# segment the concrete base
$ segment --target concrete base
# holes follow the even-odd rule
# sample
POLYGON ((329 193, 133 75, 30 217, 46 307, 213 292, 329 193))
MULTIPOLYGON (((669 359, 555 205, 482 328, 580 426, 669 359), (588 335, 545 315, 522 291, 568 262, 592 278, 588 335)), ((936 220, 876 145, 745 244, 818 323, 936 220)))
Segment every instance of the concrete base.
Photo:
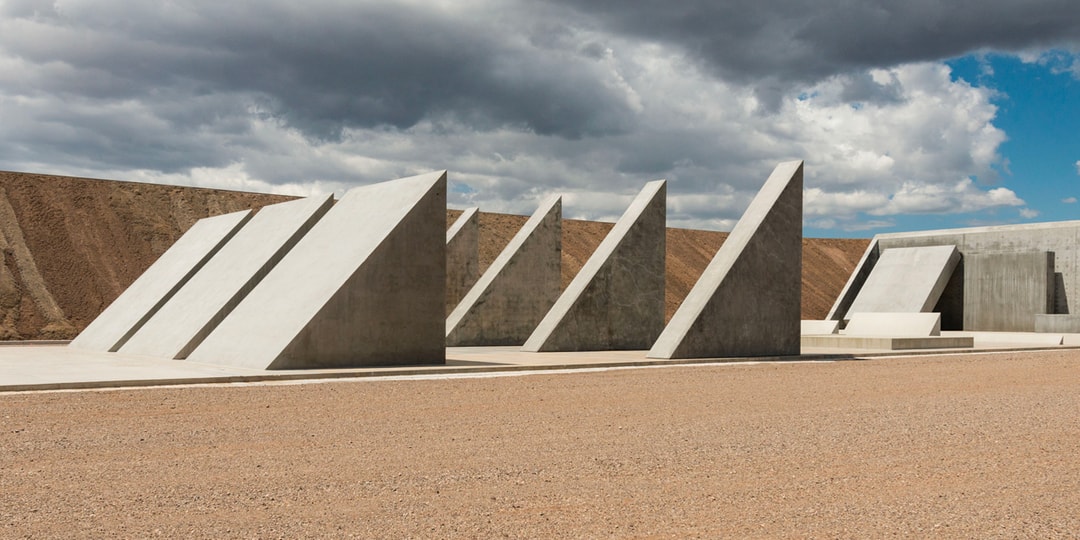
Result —
POLYGON ((1080 315, 1062 314, 1035 314, 1035 332, 1042 333, 1080 333, 1080 315))
POLYGON ((843 333, 850 336, 863 336, 924 337, 940 335, 940 323, 941 317, 939 313, 853 313, 851 318, 843 333))
POLYGON ((977 347, 992 347, 1013 346, 1026 347, 1055 346, 1064 344, 1066 334, 1056 333, 1057 334, 1026 332, 992 332, 970 331, 943 331, 941 336, 950 337, 972 337, 977 347))
POLYGON ((859 336, 843 335, 815 335, 815 336, 801 336, 801 347, 852 349, 898 350, 931 349, 964 348, 970 348, 974 346, 974 337, 950 337, 940 336, 918 337, 859 336))
POLYGON ((811 335, 824 335, 837 334, 839 330, 839 321, 831 320, 800 320, 800 330, 802 336, 811 335))

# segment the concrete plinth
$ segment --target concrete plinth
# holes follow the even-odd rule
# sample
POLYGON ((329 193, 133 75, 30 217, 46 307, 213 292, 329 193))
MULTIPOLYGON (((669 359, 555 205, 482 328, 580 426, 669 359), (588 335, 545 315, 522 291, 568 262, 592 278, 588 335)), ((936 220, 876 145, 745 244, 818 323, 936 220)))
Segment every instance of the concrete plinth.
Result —
POLYGON ((251 210, 200 219, 166 251, 70 343, 71 347, 107 352, 115 352, 179 290, 251 217, 251 210))
POLYGON ((1054 253, 1042 251, 1029 252, 969 253, 965 255, 964 264, 963 299, 964 329, 974 331, 1013 331, 1030 332, 1035 331, 1035 315, 1052 313, 1054 302, 1054 253))
POLYGON ((744 356, 794 355, 799 353, 800 341, 803 162, 784 162, 776 167, 718 252, 672 318, 648 354, 649 358, 688 358, 744 356))
POLYGON ((800 320, 800 332, 802 336, 811 335, 826 335, 839 333, 839 321, 829 320, 800 320))
POLYGON ((885 249, 847 312, 849 319, 851 314, 865 312, 904 313, 932 312, 960 259, 960 254, 954 245, 885 249))
POLYGON ((213 258, 120 348, 120 352, 183 359, 200 343, 285 255, 333 204, 332 195, 279 203, 263 207, 213 258))
POLYGON ((553 196, 544 202, 519 231, 446 319, 445 334, 447 346, 523 345, 559 296, 561 284, 561 196, 553 196))
POLYGON ((475 283, 479 276, 479 209, 475 207, 465 210, 447 232, 446 248, 447 252, 446 313, 448 316, 464 296, 475 283))
POLYGON ((974 337, 944 337, 940 336, 912 337, 866 336, 832 335, 809 335, 801 337, 801 345, 805 348, 865 349, 886 350, 942 349, 957 348, 970 348, 974 346, 974 337))
POLYGON ((641 350, 650 348, 664 326, 666 214, 666 181, 660 180, 646 185, 551 308, 521 349, 530 352, 613 350, 641 350))
POLYGON ((881 313, 863 312, 853 314, 844 331, 844 335, 855 336, 925 337, 940 335, 941 330, 940 325, 941 317, 940 313, 881 313))
POLYGON ((385 365, 440 364, 445 362, 443 335, 445 287, 446 171, 350 189, 189 356, 187 360, 261 369, 334 368, 385 365))

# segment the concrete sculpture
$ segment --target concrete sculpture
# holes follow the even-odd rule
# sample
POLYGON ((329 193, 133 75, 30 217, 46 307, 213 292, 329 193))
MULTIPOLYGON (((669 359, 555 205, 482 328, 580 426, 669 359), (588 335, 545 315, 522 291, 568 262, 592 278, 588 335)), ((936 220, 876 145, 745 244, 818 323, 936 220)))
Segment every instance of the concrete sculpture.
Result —
POLYGON ((774 170, 649 352, 649 358, 685 358, 784 355, 800 354, 800 340, 803 161, 780 163, 774 170))
POLYGON ((446 304, 447 316, 475 283, 479 276, 479 208, 473 207, 465 210, 448 230, 446 234, 447 265, 446 304))
POLYGON ((544 201, 446 319, 445 334, 447 346, 522 345, 558 298, 561 285, 561 196, 554 196, 544 201))
POLYGON ((189 280, 251 217, 252 211, 246 210, 199 220, 167 250, 137 279, 124 291, 70 343, 71 347, 107 352, 115 352, 189 280))
POLYGON ((525 343, 522 350, 532 352, 649 349, 664 327, 666 201, 666 181, 660 180, 647 184, 574 278, 525 343))
POLYGON ((330 368, 445 363, 443 332, 445 293, 446 171, 354 188, 346 193, 189 356, 188 360, 262 369, 330 368))
POLYGON ((954 245, 885 249, 847 312, 848 319, 852 313, 877 312, 914 313, 933 311, 961 256, 954 245))
POLYGON ((167 302, 120 348, 120 352, 180 359, 185 358, 228 314, 243 298, 333 205, 333 196, 327 195, 275 204, 264 207, 235 235, 167 302))

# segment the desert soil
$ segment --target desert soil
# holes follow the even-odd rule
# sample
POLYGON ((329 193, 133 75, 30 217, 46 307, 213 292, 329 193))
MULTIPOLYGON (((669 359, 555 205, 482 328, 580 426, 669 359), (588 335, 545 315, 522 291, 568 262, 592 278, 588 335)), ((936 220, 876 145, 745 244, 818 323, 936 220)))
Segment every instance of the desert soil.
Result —
POLYGON ((1080 532, 1080 422, 1080 350, 982 355, 932 356, 855 361, 723 365, 454 380, 356 381, 290 385, 169 388, 0 395, 0 536, 10 538, 234 538, 499 538, 694 538, 743 537, 1075 538, 1080 532))

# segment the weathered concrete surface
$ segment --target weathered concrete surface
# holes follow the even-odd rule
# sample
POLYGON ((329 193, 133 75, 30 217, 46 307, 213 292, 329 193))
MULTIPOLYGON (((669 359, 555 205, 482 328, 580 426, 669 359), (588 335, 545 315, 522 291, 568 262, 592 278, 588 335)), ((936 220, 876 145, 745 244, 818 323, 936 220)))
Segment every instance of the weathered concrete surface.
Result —
POLYGON ((881 336, 820 335, 808 335, 801 338, 801 346, 807 348, 864 349, 889 350, 937 349, 958 348, 970 348, 974 346, 974 337, 954 336, 895 337, 881 336))
POLYGON ((666 181, 658 180, 646 185, 557 300, 521 349, 532 352, 610 350, 645 350, 652 346, 664 326, 666 210, 666 181))
POLYGON ((1035 332, 1046 333, 1080 333, 1080 315, 1058 314, 1035 314, 1035 332))
POLYGON ((800 333, 802 336, 811 335, 826 335, 839 333, 839 321, 829 320, 800 320, 800 333))
POLYGON ((961 257, 956 246, 933 246, 884 249, 844 318, 850 319, 852 314, 866 312, 907 313, 927 312, 933 310, 961 257))
POLYGON ((264 369, 360 367, 378 365, 439 364, 445 361, 443 334, 445 286, 446 171, 354 188, 346 193, 192 353, 187 360, 264 369))
POLYGON ((1055 254, 1043 251, 1030 252, 966 253, 964 264, 964 329, 976 331, 1013 331, 1030 332, 1035 331, 1035 315, 1053 312, 1054 288, 1055 254))
POLYGON ((783 355, 800 354, 800 322, 803 161, 779 163, 649 352, 649 358, 678 358, 783 355))
POLYGON ((906 312, 896 313, 861 312, 852 314, 847 326, 844 331, 844 335, 857 336, 917 337, 937 336, 941 333, 940 323, 941 317, 939 313, 916 313, 906 312))
POLYGON ((464 296, 475 283, 479 276, 479 210, 476 206, 465 210, 454 223, 447 232, 446 247, 447 253, 446 310, 448 316, 464 296))
POLYGON ((522 345, 540 322, 559 296, 561 281, 561 196, 554 196, 543 202, 446 319, 445 333, 447 346, 522 345))
POLYGON ((137 279, 71 342, 70 346, 84 349, 111 352, 115 352, 225 244, 251 217, 252 211, 245 210, 199 220, 167 250, 137 279))
MULTIPOLYGON (((1055 285, 1054 313, 1063 314, 1072 312, 1071 305, 1080 294, 1080 221, 1057 222, 885 234, 875 236, 858 267, 852 274, 845 289, 834 304, 829 319, 842 318, 853 297, 852 291, 857 292, 882 250, 899 247, 943 245, 956 245, 964 258, 970 253, 989 252, 1020 252, 1045 251, 1054 253, 1055 285)), ((960 330, 964 323, 964 274, 958 266, 934 310, 942 313, 942 325, 944 330, 960 330)), ((1009 330, 1021 331, 1020 327, 1009 330)), ((966 265, 962 259, 961 267, 966 265)))
POLYGON ((265 206, 238 232, 166 303, 120 348, 120 352, 179 359, 184 358, 200 343, 285 255, 333 205, 333 195, 326 195, 265 206))

